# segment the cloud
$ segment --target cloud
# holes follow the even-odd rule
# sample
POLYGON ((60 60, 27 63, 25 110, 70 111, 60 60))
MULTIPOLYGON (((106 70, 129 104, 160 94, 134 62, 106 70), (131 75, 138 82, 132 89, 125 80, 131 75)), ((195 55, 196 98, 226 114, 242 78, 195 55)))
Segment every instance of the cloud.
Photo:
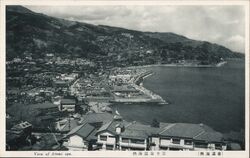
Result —
POLYGON ((96 24, 108 25, 143 31, 162 32, 172 32, 186 36, 191 39, 202 40, 220 44, 235 51, 244 52, 245 22, 244 23, 245 15, 244 8, 241 6, 168 6, 136 6, 130 5, 126 6, 122 6, 116 5, 118 6, 25 6, 28 8, 36 12, 40 12, 52 16, 78 21, 96 24))
POLYGON ((243 36, 238 35, 234 35, 236 36, 233 36, 226 40, 226 42, 229 46, 230 49, 230 46, 233 50, 233 48, 237 50, 241 50, 239 51, 244 52, 244 48, 243 50, 244 46, 245 40, 243 36))

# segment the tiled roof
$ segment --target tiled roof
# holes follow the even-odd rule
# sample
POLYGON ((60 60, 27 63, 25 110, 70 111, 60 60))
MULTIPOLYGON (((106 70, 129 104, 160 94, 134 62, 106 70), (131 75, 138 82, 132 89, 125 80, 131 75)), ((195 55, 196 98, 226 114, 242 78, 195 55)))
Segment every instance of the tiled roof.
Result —
POLYGON ((95 127, 94 127, 87 123, 86 123, 84 124, 83 124, 79 126, 76 127, 69 132, 66 136, 67 137, 72 135, 76 135, 80 136, 86 140, 94 139, 96 137, 94 136, 96 132, 95 127))
POLYGON ((164 128, 163 129, 159 134, 163 136, 168 136, 179 137, 183 137, 192 138, 199 134, 200 133, 204 131, 204 130, 200 125, 194 124, 181 123, 177 123, 175 124, 171 124, 167 126, 164 128))
POLYGON ((21 130, 32 126, 33 125, 26 121, 24 122, 22 122, 16 125, 11 128, 13 130, 21 130))
POLYGON ((113 120, 109 122, 100 127, 100 129, 96 132, 99 132, 107 130, 111 124, 112 124, 113 120))
POLYGON ((145 139, 149 136, 154 133, 157 133, 159 130, 159 128, 155 128, 148 125, 144 125, 139 123, 132 122, 130 123, 126 121, 122 120, 113 120, 103 125, 97 132, 98 133, 104 131, 108 131, 111 133, 116 134, 116 126, 120 126, 124 127, 124 131, 123 129, 120 135, 125 137, 128 138, 138 138, 145 139))
POLYGON ((211 142, 221 142, 223 137, 223 135, 221 133, 217 132, 204 132, 199 135, 193 138, 196 140, 199 140, 211 142))
POLYGON ((79 125, 77 120, 71 119, 70 118, 70 122, 67 118, 65 121, 65 122, 64 126, 63 124, 60 130, 61 132, 65 132, 69 131, 73 129, 79 125), (70 127, 69 125, 70 123, 70 127))
MULTIPOLYGON (((213 129, 206 125, 200 124, 181 123, 173 123, 171 124, 164 124, 166 125, 165 127, 161 126, 161 130, 159 133, 159 135, 163 136, 176 137, 193 138, 192 139, 205 141, 212 142, 218 142, 222 140, 222 134, 218 132, 215 132, 213 129)), ((163 125, 162 123, 161 125, 163 125)))
POLYGON ((106 123, 112 120, 113 119, 113 115, 109 113, 90 113, 88 114, 83 116, 81 123, 97 123, 101 122, 105 124, 106 123))
POLYGON ((134 122, 136 123, 131 123, 125 128, 124 132, 121 133, 122 136, 129 138, 142 138, 144 139, 153 134, 157 134, 158 133, 160 129, 158 128, 152 127, 149 125, 145 125, 140 123, 134 122))
POLYGON ((160 122, 160 128, 165 128, 165 127, 170 125, 174 123, 170 123, 160 122))
POLYGON ((62 99, 61 102, 61 104, 75 104, 77 102, 73 99, 62 99))
POLYGON ((142 130, 130 129, 125 129, 124 132, 121 133, 121 136, 124 137, 129 138, 146 139, 148 136, 147 132, 142 130))
POLYGON ((111 121, 103 125, 97 132, 108 131, 114 134, 116 134, 116 128, 117 126, 124 127, 128 124, 130 124, 126 121, 122 120, 111 120, 111 121))
POLYGON ((41 109, 55 108, 59 107, 58 106, 58 105, 53 104, 49 102, 44 102, 46 103, 40 103, 32 105, 34 108, 41 109))

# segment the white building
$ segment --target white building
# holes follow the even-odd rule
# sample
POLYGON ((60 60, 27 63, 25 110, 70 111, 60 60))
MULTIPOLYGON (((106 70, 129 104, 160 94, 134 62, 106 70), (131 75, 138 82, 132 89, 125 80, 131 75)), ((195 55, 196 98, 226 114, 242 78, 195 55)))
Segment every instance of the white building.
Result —
POLYGON ((104 150, 150 150, 154 151, 165 150, 192 150, 196 151, 203 150, 201 151, 212 150, 226 150, 226 145, 223 141, 223 135, 220 133, 215 131, 211 128, 205 125, 201 124, 179 123, 160 123, 160 127, 153 127, 135 122, 130 122, 124 121, 120 115, 118 114, 112 117, 112 115, 107 113, 93 114, 89 114, 84 116, 80 122, 82 125, 74 129, 67 134, 67 141, 63 144, 70 150, 82 150, 93 149, 95 144, 97 147, 97 149, 104 150))
POLYGON ((125 127, 125 129, 120 135, 119 140, 119 144, 120 150, 148 150, 150 145, 149 138, 150 135, 157 133, 158 129, 150 126, 134 122, 129 124, 125 127))
POLYGON ((158 129, 145 125, 133 122, 131 123, 125 121, 118 115, 116 115, 114 119, 111 121, 102 126, 97 132, 97 143, 101 149, 110 150, 147 150, 149 145, 148 139, 152 132, 156 132, 158 129))
POLYGON ((99 147, 99 148, 107 150, 116 150, 117 147, 116 147, 118 135, 121 133, 123 124, 124 124, 128 123, 124 121, 119 117, 120 118, 115 118, 102 126, 97 132, 97 144, 99 147))
POLYGON ((65 136, 66 140, 63 144, 65 147, 72 151, 80 151, 89 150, 93 149, 93 143, 91 142, 95 142, 96 138, 95 134, 96 132, 96 128, 87 123, 86 123, 79 126, 78 126, 71 131, 65 136))
POLYGON ((162 124, 161 125, 161 130, 159 130, 158 134, 154 135, 151 136, 150 141, 152 145, 150 146, 151 150, 199 150, 226 150, 226 144, 223 143, 222 138, 223 138, 221 133, 215 131, 209 127, 205 125, 201 124, 178 123, 176 123, 168 124, 164 123, 162 124))
POLYGON ((73 99, 62 99, 60 103, 60 107, 59 110, 62 111, 66 110, 66 111, 70 112, 74 112, 75 111, 76 101, 73 99))

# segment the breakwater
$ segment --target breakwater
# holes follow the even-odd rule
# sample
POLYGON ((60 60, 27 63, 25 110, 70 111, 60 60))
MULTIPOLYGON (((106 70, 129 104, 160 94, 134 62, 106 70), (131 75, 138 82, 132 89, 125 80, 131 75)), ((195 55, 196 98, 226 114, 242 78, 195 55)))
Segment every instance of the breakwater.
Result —
POLYGON ((144 79, 147 77, 148 77, 154 73, 151 71, 147 71, 138 74, 132 77, 132 78, 129 82, 137 91, 142 93, 144 95, 135 97, 117 98, 115 98, 113 102, 126 103, 153 103, 164 104, 168 104, 162 97, 145 88, 142 84, 144 79))

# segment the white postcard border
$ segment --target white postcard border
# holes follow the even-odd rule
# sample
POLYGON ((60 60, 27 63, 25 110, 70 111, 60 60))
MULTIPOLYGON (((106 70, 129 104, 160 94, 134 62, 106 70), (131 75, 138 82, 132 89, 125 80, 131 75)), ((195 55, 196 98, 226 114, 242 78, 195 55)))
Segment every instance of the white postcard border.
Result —
MULTIPOLYGON (((0 123, 1 127, 0 136, 0 157, 67 157, 177 157, 222 157, 231 158, 240 157, 245 158, 249 157, 249 97, 249 73, 250 73, 249 69, 250 65, 249 60, 249 0, 219 0, 215 1, 205 0, 200 1, 186 0, 181 0, 175 1, 171 0, 161 1, 131 1, 133 0, 125 1, 115 1, 111 0, 105 1, 101 1, 67 0, 45 0, 41 1, 35 0, 0 0, 1 8, 0 7, 1 15, 1 31, 0 29, 1 39, 0 51, 1 53, 0 57, 1 63, 1 72, 0 87, 1 85, 0 94, 0 105, 2 106, 2 110, 0 110, 0 123), (141 156, 139 151, 135 153, 134 151, 83 151, 85 152, 73 151, 5 151, 5 110, 6 112, 5 105, 5 56, 6 52, 5 41, 6 34, 5 33, 5 5, 52 5, 56 6, 65 5, 127 5, 241 5, 245 6, 245 73, 245 138, 245 151, 221 151, 222 155, 213 156, 211 155, 206 155, 208 152, 204 152, 205 155, 200 155, 200 152, 196 151, 167 151, 164 155, 164 151, 141 151, 141 156), (38 156, 38 153, 43 154, 38 156), (54 152, 57 155, 53 155, 54 152)), ((208 154, 212 154, 212 150, 211 152, 208 154)))

